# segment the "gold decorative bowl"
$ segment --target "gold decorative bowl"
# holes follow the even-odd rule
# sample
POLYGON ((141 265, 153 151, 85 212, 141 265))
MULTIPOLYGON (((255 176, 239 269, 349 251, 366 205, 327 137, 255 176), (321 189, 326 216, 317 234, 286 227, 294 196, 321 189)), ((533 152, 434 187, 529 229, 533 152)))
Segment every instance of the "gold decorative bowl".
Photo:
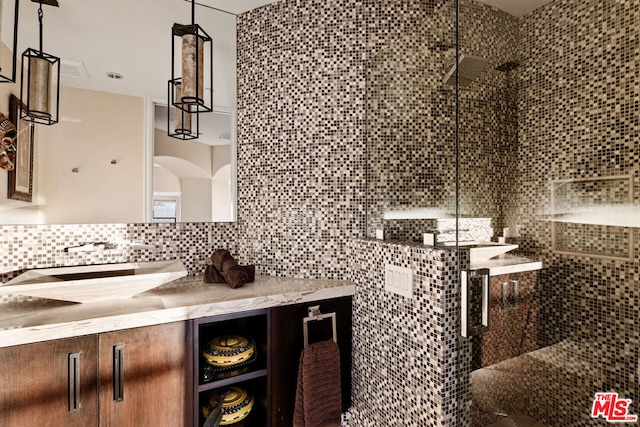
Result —
POLYGON ((218 368, 224 368, 237 367, 245 363, 251 362, 256 354, 256 345, 252 338, 247 338, 236 335, 228 335, 216 338, 210 342, 202 351, 202 355, 208 364, 218 368))
POLYGON ((202 414, 207 418, 214 409, 218 406, 219 400, 223 395, 222 400, 221 411, 222 415, 220 425, 229 425, 234 424, 243 420, 250 414, 254 404, 254 397, 242 388, 230 386, 211 394, 208 402, 202 407, 202 414))

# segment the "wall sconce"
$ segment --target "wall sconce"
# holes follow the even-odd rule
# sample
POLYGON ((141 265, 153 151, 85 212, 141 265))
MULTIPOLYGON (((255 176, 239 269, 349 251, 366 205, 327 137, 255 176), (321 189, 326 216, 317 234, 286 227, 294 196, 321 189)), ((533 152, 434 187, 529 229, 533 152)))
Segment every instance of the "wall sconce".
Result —
MULTIPOLYGON (((168 132, 168 136, 183 140, 190 140, 198 138, 199 134, 199 114, 188 112, 180 108, 172 107, 171 102, 167 108, 168 114, 167 118, 168 132)), ((169 100, 174 100, 178 101, 182 95, 182 87, 181 78, 168 81, 169 87, 169 100)))
POLYGON ((39 25, 39 50, 29 48, 22 54, 21 93, 21 100, 27 107, 21 111, 21 118, 26 121, 40 124, 51 125, 58 122, 59 93, 60 79, 60 58, 43 52, 42 20, 43 16, 42 3, 58 7, 57 0, 31 0, 39 3, 38 15, 39 25), (25 66, 27 70, 25 78, 25 66))
POLYGON ((18 30, 19 0, 2 0, 0 3, 1 8, 0 17, 2 17, 2 22, 0 22, 1 36, 2 40, 7 42, 7 46, 11 49, 11 56, 3 55, 0 59, 0 83, 11 83, 15 82, 16 72, 16 66, 18 30), (9 21, 13 16, 13 22, 9 21))
POLYGON ((181 77, 181 93, 178 98, 170 97, 169 104, 188 113, 212 112, 213 62, 212 39, 195 21, 195 1, 191 0, 192 23, 188 25, 174 24, 172 28, 172 68, 171 81, 175 82, 181 77), (182 76, 176 76, 176 67, 179 63, 181 67, 182 76), (205 85, 205 80, 208 84, 208 89, 205 85), (179 53, 176 47, 180 46, 179 53), (180 57, 175 57, 178 52, 180 57), (207 70, 204 69, 207 63, 207 70))

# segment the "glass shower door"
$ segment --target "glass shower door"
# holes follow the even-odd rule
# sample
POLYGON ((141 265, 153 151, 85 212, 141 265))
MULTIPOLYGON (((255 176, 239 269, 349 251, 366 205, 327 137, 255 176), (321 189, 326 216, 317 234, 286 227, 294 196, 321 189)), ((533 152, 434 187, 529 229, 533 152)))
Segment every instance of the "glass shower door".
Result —
POLYGON ((457 236, 460 259, 462 297, 476 303, 464 320, 483 318, 482 299, 487 298, 488 326, 459 339, 459 394, 463 426, 588 426, 619 422, 635 423, 640 410, 640 240, 640 127, 639 123, 640 75, 640 6, 637 2, 577 0, 553 0, 518 18, 479 2, 460 0, 458 24, 457 111, 457 236), (504 254, 485 258, 481 242, 486 238, 496 246, 510 247, 504 254), (490 272, 485 284, 470 279, 481 271, 490 272))

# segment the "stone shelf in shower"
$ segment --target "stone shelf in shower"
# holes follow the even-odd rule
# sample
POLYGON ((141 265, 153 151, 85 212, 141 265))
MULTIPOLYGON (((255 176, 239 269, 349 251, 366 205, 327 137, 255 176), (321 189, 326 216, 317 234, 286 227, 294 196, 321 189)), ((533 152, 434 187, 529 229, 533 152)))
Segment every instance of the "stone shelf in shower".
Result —
POLYGON ((543 268, 543 262, 516 255, 505 254, 497 258, 483 260, 479 260, 471 263, 470 268, 473 269, 488 268, 490 271, 490 275, 493 276, 539 270, 543 268))
POLYGON ((423 219, 454 219, 456 214, 449 213, 441 209, 435 208, 409 208, 405 209, 390 210, 383 213, 383 220, 400 220, 423 219))

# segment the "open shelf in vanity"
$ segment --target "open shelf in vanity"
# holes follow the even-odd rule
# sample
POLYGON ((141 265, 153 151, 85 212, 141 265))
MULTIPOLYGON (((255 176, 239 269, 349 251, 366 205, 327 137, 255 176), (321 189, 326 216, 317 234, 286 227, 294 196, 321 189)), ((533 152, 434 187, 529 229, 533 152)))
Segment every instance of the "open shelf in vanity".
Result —
MULTIPOLYGON (((351 383, 351 324, 352 296, 333 298, 197 319, 191 320, 193 343, 193 426, 202 427, 206 419, 202 409, 213 394, 229 387, 239 387, 253 396, 253 406, 248 416, 237 423, 229 424, 235 427, 279 427, 292 425, 300 354, 304 347, 303 332, 303 322, 311 306, 318 306, 322 313, 336 313, 337 340, 340 350, 342 410, 346 411, 350 407, 351 383), (212 340, 226 336, 239 336, 251 339, 255 342, 256 359, 238 369, 225 371, 214 377, 203 377, 209 367, 202 350, 206 348, 212 340)), ((326 318, 309 328, 309 342, 331 338, 331 322, 326 318)))
MULTIPOLYGON (((247 417, 232 425, 238 427, 267 425, 267 386, 268 362, 270 355, 269 335, 270 313, 268 309, 250 311, 197 319, 193 321, 193 337, 196 347, 193 355, 194 377, 194 426, 202 426, 206 419, 203 409, 218 392, 234 387, 252 397, 251 409, 247 417), (227 367, 209 363, 203 352, 209 349, 212 341, 224 337, 240 337, 249 341, 246 348, 253 348, 252 356, 242 363, 227 367)), ((208 358, 215 354, 210 351, 208 358)))

